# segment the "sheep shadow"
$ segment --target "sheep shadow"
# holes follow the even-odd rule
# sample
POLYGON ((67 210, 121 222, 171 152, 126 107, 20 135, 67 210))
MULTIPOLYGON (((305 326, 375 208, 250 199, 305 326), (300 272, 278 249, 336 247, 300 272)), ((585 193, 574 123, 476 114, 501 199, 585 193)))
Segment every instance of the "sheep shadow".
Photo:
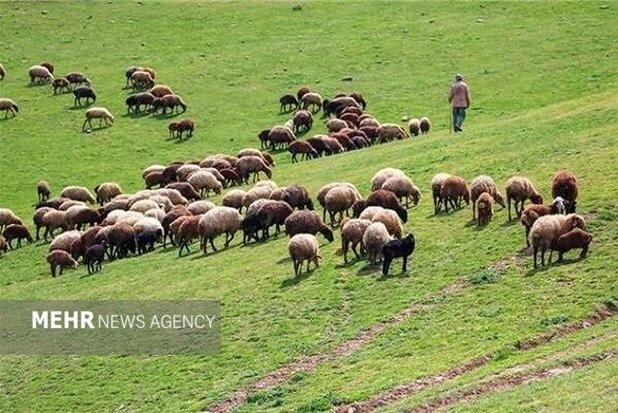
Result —
POLYGON ((172 111, 174 112, 164 113, 152 113, 152 117, 156 119, 172 119, 179 116, 183 115, 185 112, 178 112, 172 111))
POLYGON ((405 271, 403 271, 403 270, 398 273, 394 274, 395 273, 390 272, 386 275, 381 274, 377 279, 377 281, 386 281, 390 279, 397 278, 410 278, 410 271, 409 269, 405 271))
POLYGON ((282 258, 275 263, 278 264, 284 264, 290 262, 291 264, 292 260, 291 257, 287 256, 283 258, 282 258))
MULTIPOLYGON (((95 127, 93 127, 89 130, 92 132, 93 132, 106 129, 111 128, 111 125, 104 125, 105 124, 95 127)), ((87 134, 88 134, 87 130, 81 130, 82 133, 87 134)))
POLYGON ((376 271, 381 271, 381 264, 374 265, 372 264, 367 263, 357 271, 357 276, 361 276, 370 275, 377 272, 376 271))
POLYGON ((81 279, 90 278, 95 276, 102 272, 102 268, 101 270, 91 273, 90 274, 87 272, 79 277, 79 279, 81 279))
POLYGON ((33 82, 35 83, 30 82, 26 84, 26 87, 31 88, 36 88, 44 86, 49 86, 51 85, 51 81, 49 82, 33 82))
POLYGON ((294 286, 298 284, 302 281, 306 279, 311 275, 312 275, 315 269, 312 269, 309 271, 302 272, 299 276, 294 276, 290 278, 283 280, 281 284, 281 288, 288 288, 294 286))
POLYGON ((0 116, 0 121, 2 121, 2 122, 11 120, 17 116, 14 114, 11 116, 0 116))
POLYGON ((138 119, 150 116, 153 113, 150 111, 145 111, 143 112, 128 112, 122 115, 123 119, 124 118, 138 119))
POLYGON ((506 221, 501 224, 501 227, 512 227, 512 226, 517 224, 520 222, 518 217, 515 217, 515 218, 509 221, 509 220, 506 221))
POLYGON ((74 111, 78 110, 82 110, 87 108, 93 105, 94 102, 92 102, 82 105, 73 105, 68 108, 68 110, 74 111))

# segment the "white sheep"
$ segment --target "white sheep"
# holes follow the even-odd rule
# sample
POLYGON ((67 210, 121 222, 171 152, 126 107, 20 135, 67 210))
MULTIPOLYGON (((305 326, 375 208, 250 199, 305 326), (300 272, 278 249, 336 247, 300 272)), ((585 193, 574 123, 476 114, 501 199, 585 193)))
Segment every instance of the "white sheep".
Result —
POLYGON ((200 192, 201 196, 209 195, 210 191, 214 191, 216 194, 220 194, 223 187, 220 181, 212 173, 205 171, 201 170, 196 172, 189 176, 188 182, 196 191, 200 192))
POLYGON ((307 272, 310 272, 310 263, 314 262, 316 270, 319 266, 319 259, 321 259, 319 252, 319 244, 315 236, 310 234, 303 233, 301 234, 297 234, 292 237, 288 243, 288 251, 293 263, 295 276, 301 275, 303 262, 307 260, 307 272))
POLYGON ((88 109, 85 113, 85 120, 82 126, 82 132, 85 128, 87 123, 90 127, 91 130, 93 127, 91 123, 93 119, 99 119, 99 127, 101 127, 103 120, 107 126, 111 126, 114 122, 114 118, 110 111, 103 107, 95 107, 88 109))
POLYGON ((534 223, 530 231, 529 238, 531 244, 533 248, 534 263, 534 267, 537 268, 537 254, 540 250, 541 256, 541 265, 545 266, 545 254, 546 250, 550 249, 552 242, 562 235, 575 228, 586 229, 585 220, 580 215, 572 214, 567 215, 547 215, 539 217, 534 223))
POLYGON ((226 234, 225 246, 228 247, 230 242, 233 240, 235 234, 240 228, 243 217, 236 208, 217 206, 204 214, 200 219, 198 229, 201 240, 201 246, 204 252, 207 253, 207 244, 209 243, 214 251, 218 251, 214 245, 214 238, 220 235, 226 234))
POLYGON ((163 236, 163 228, 159 220, 151 217, 143 216, 136 221, 133 225, 134 231, 138 234, 145 232, 150 232, 158 235, 159 236, 163 236))
POLYGON ((28 69, 28 73, 32 84, 33 83, 41 81, 46 82, 53 80, 54 78, 53 74, 49 70, 48 68, 40 65, 34 65, 28 69))
POLYGON ((190 203, 187 207, 188 211, 190 212, 194 215, 198 215, 203 214, 214 208, 215 206, 216 205, 211 202, 206 200, 200 200, 190 203))
POLYGON ((387 179, 383 184, 381 188, 393 192, 401 202, 405 198, 405 204, 407 208, 411 199, 415 206, 417 206, 421 196, 420 190, 412 181, 411 179, 406 176, 394 176, 387 179))
POLYGON ((122 189, 118 183, 112 182, 104 182, 97 186, 94 190, 96 194, 96 201, 101 205, 108 202, 115 197, 123 193, 122 189))
POLYGON ((374 222, 368 226, 363 235, 363 244, 367 253, 370 264, 376 264, 382 257, 382 249, 384 245, 392 239, 385 225, 381 222, 374 222))
POLYGON ((371 181, 372 191, 377 191, 375 190, 381 189, 382 185, 390 178, 395 177, 408 177, 405 173, 399 169, 393 168, 384 168, 376 172, 376 174, 372 177, 371 181))

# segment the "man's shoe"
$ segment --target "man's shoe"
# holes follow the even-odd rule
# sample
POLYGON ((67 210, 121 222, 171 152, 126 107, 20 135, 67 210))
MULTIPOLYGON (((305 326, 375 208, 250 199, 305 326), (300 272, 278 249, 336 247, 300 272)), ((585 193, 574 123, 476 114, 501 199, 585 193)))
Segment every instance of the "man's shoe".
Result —
POLYGON ((454 131, 457 132, 461 132, 462 130, 460 127, 456 126, 454 126, 454 131))

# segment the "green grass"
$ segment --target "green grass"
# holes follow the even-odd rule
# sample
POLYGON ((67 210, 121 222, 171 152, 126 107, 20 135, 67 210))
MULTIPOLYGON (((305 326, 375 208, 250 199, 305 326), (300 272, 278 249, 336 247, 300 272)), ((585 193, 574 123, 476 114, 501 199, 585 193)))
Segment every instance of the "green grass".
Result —
MULTIPOLYGON (((91 187, 108 180, 118 181, 127 192, 142 189, 141 170, 149 165, 257 146, 257 131, 288 119, 278 113, 278 97, 306 84, 328 97, 340 91, 361 90, 369 102, 368 110, 384 122, 400 122, 403 116, 430 116, 435 130, 427 137, 292 165, 286 153, 278 154, 274 178, 279 184, 302 183, 315 193, 323 184, 337 180, 352 181, 366 194, 371 176, 381 167, 397 167, 406 171, 423 191, 421 204, 411 210, 408 225, 419 241, 408 273, 384 278, 361 262, 344 267, 336 253, 340 242, 322 245, 323 263, 310 277, 294 280, 283 237, 256 246, 240 247, 238 236, 231 249, 205 257, 198 253, 178 259, 175 249, 105 264, 102 274, 87 278, 84 267, 53 280, 44 259, 47 245, 28 246, 0 258, 0 299, 101 299, 206 298, 222 300, 222 354, 211 357, 3 357, 0 361, 0 411, 191 411, 201 409, 282 365, 303 355, 326 351, 416 301, 430 300, 439 290, 459 280, 469 280, 471 286, 436 303, 434 308, 388 329, 351 356, 323 364, 313 373, 296 374, 290 382, 251 397, 239 411, 326 412, 337 404, 366 398, 403 382, 440 371, 587 315, 597 304, 618 295, 615 260, 618 243, 618 172, 613 165, 618 156, 617 73, 615 69, 616 7, 602 8, 603 2, 465 2, 307 2, 298 13, 287 2, 190 2, 4 3, 0 5, 1 60, 9 74, 0 84, 0 95, 15 99, 22 109, 16 119, 0 120, 0 204, 30 220, 38 179, 47 179, 55 191, 70 183, 91 187), (548 199, 551 175, 563 167, 574 171, 581 183, 580 212, 587 215, 595 239, 588 258, 532 272, 530 257, 517 255, 524 244, 523 232, 518 222, 506 223, 506 211, 497 211, 491 224, 482 230, 469 225, 470 210, 433 217, 429 184, 433 174, 444 171, 471 178, 482 173, 490 174, 501 187, 511 174, 528 175, 548 199), (167 140, 167 119, 124 117, 124 68, 135 63, 156 67, 159 79, 183 96, 198 126, 194 138, 181 144, 167 140), (84 111, 72 109, 72 96, 52 96, 50 86, 28 87, 27 67, 43 60, 55 62, 59 74, 79 69, 92 79, 101 103, 116 115, 115 126, 89 134, 79 133, 84 111), (463 135, 449 135, 445 93, 453 73, 464 72, 471 86, 473 103, 463 135), (355 78, 351 84, 339 80, 348 74, 355 78)), ((598 410, 617 404, 615 393, 603 390, 615 383, 615 364, 601 363, 569 375, 479 400, 472 410, 510 410, 523 400, 530 410, 598 410)), ((525 356, 508 354, 478 373, 480 377, 505 368, 525 356)), ((408 408, 435 395, 435 388, 392 408, 408 408)), ((467 386, 479 376, 460 377, 452 386, 467 386)), ((311 134, 324 132, 323 122, 317 120, 311 134)), ((560 343, 541 351, 559 351, 560 343)), ((615 322, 599 329, 616 330, 615 322)))

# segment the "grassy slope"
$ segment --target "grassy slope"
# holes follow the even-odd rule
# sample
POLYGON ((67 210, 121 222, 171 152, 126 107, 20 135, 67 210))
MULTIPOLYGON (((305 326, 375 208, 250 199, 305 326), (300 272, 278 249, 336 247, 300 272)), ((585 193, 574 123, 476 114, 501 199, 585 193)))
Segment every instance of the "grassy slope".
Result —
POLYGON ((28 247, 4 257, 0 266, 1 298, 218 298, 224 303, 224 349, 219 357, 108 358, 98 357, 4 358, 0 364, 2 410, 62 409, 109 410, 122 405, 130 409, 198 409, 298 355, 325 350, 367 326, 461 278, 469 276, 518 251, 524 241, 518 224, 505 225, 502 211, 485 231, 467 227, 469 211, 433 219, 427 189, 430 178, 440 170, 471 177, 488 172, 502 185, 508 176, 519 172, 534 179, 547 197, 550 175, 560 167, 575 170, 582 183, 582 212, 597 214, 591 225, 597 241, 589 260, 530 274, 528 260, 509 268, 498 283, 467 290, 434 311, 388 331, 357 354, 290 384, 280 402, 260 404, 258 398, 244 409, 321 410, 335 400, 365 398, 382 389, 443 368, 548 328, 540 320, 565 314, 575 320, 616 292, 615 276, 617 175, 611 161, 617 157, 616 76, 610 66, 613 9, 601 10, 598 4, 467 4, 454 14, 447 5, 426 3, 353 4, 311 3, 295 14, 289 4, 158 4, 102 3, 97 7, 63 4, 0 4, 0 33, 11 40, 1 58, 10 75, 0 85, 0 95, 13 97, 23 108, 18 118, 0 123, 0 201, 24 216, 30 215, 36 181, 44 176, 56 189, 75 182, 91 187, 104 180, 117 180, 129 191, 140 189, 140 169, 149 164, 254 146, 258 130, 286 119, 276 114, 278 94, 308 83, 326 95, 351 88, 363 91, 370 100, 370 111, 385 121, 397 121, 405 114, 429 114, 437 132, 422 141, 397 143, 294 166, 281 154, 274 178, 281 184, 301 182, 314 191, 328 181, 347 179, 367 191, 370 175, 383 166, 402 167, 424 189, 425 197, 408 222, 421 242, 408 276, 379 279, 360 263, 342 269, 334 252, 339 245, 324 246, 324 263, 319 271, 297 283, 292 281, 283 238, 258 246, 231 250, 205 258, 198 254, 178 260, 174 249, 106 265, 102 275, 83 279, 84 269, 52 281, 43 260, 46 246, 28 247), (183 95, 199 125, 196 137, 181 145, 164 140, 166 120, 123 118, 123 68, 138 61, 157 68, 160 79, 183 95), (25 68, 43 58, 55 62, 60 73, 80 69, 93 79, 101 101, 117 115, 115 127, 87 136, 77 133, 83 117, 81 110, 71 110, 71 97, 52 97, 47 87, 26 87, 25 68), (455 139, 444 133, 448 122, 443 101, 445 86, 454 70, 470 75, 474 102, 465 136, 455 139), (356 79, 351 87, 338 79, 349 73, 356 79), (96 394, 84 391, 94 385, 100 390, 96 394), (63 25, 50 33, 51 23, 63 25))

